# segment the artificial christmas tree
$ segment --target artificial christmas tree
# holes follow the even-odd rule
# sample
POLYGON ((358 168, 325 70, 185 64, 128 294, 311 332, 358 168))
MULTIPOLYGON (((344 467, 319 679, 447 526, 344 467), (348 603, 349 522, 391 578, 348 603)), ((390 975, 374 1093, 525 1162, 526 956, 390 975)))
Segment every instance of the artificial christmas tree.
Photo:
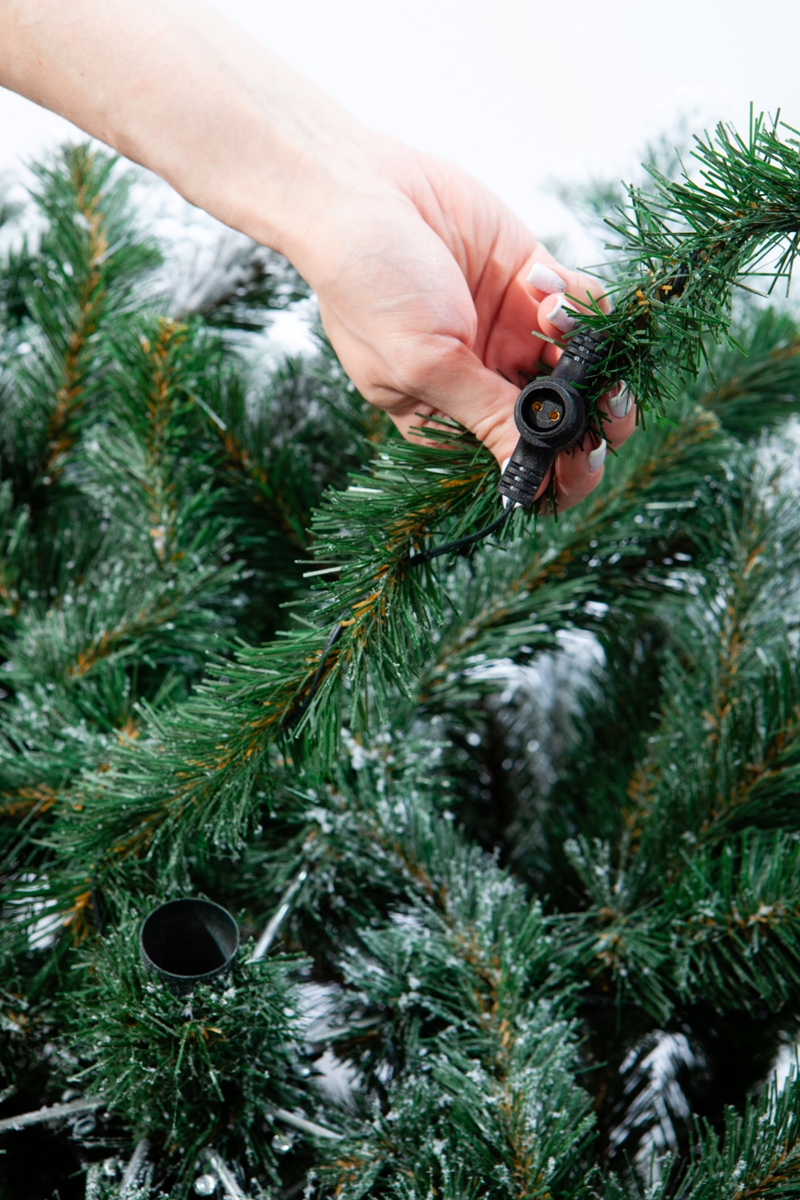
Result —
POLYGON ((241 343, 305 290, 282 261, 258 248, 238 253, 225 278, 175 312, 154 244, 136 228, 125 171, 103 152, 77 146, 39 172, 37 240, 8 238, 3 273, 2 613, 0 1134, 2 1195, 36 1197, 328 1196, 741 1198, 800 1195, 800 1081, 776 1070, 796 1043, 800 973, 797 636, 800 523, 787 457, 770 442, 800 405, 800 343, 792 317, 748 292, 790 274, 800 220, 800 175, 793 133, 756 122, 743 142, 723 130, 698 146, 698 179, 656 177, 613 218, 622 240, 607 271, 616 309, 585 319, 607 350, 583 394, 590 428, 603 432, 596 398, 619 378, 640 398, 644 425, 585 503, 555 518, 500 507, 497 468, 482 447, 448 423, 407 444, 356 395, 322 339, 316 357, 280 364, 263 383, 241 343), (182 959, 189 926, 179 926, 171 959, 142 924, 161 904, 193 896, 226 908, 239 924, 219 962, 182 959))

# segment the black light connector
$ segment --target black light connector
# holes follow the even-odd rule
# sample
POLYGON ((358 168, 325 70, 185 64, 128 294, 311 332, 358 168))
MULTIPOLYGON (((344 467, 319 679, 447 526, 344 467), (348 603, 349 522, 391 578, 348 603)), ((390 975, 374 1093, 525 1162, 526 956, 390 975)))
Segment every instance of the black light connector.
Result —
POLYGON ((610 348, 600 330, 578 329, 570 339, 551 375, 546 378, 534 380, 523 389, 517 398, 514 415, 520 438, 498 484, 498 492, 510 503, 530 507, 558 453, 579 443, 584 437, 587 427, 587 408, 583 393, 592 375, 610 348))

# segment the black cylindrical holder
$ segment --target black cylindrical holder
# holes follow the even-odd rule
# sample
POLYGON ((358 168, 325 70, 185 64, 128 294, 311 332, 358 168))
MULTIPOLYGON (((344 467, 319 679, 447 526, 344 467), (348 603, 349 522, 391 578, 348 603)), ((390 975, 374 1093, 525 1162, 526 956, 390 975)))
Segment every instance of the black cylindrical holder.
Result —
POLYGON ((498 484, 498 492, 509 500, 526 508, 532 505, 539 489, 558 452, 573 446, 583 438, 587 424, 586 404, 581 392, 592 372, 609 351, 602 333, 591 329, 579 330, 570 339, 551 375, 528 384, 517 398, 514 415, 520 438, 498 484))
POLYGON ((143 922, 140 932, 140 954, 146 966, 163 980, 175 994, 189 994, 196 984, 208 982, 226 973, 229 969, 239 947, 239 931, 235 920, 227 910, 208 900, 197 898, 185 898, 167 902, 154 909, 143 922))

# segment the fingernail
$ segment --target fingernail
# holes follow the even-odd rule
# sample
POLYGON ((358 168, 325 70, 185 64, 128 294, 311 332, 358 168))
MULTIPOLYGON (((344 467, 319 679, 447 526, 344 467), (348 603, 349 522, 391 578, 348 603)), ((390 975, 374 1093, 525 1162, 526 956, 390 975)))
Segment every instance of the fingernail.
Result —
POLYGON ((560 275, 542 263, 535 263, 527 277, 527 282, 533 287, 548 295, 566 292, 566 284, 560 275))
POLYGON ((573 315, 577 310, 564 300, 563 296, 559 296, 556 303, 549 313, 545 314, 547 320, 563 333, 568 333, 573 331, 576 327, 578 322, 573 315))
POLYGON ((501 467, 501 474, 505 472, 506 468, 511 460, 511 455, 503 460, 501 467))
POLYGON ((616 396, 609 400, 609 410, 613 417, 618 418, 622 418, 626 416, 630 410, 632 405, 631 397, 627 388, 625 388, 616 396))
POLYGON ((596 473, 603 465, 606 454, 607 444, 605 441, 601 441, 600 445, 588 453, 588 467, 590 473, 596 473))

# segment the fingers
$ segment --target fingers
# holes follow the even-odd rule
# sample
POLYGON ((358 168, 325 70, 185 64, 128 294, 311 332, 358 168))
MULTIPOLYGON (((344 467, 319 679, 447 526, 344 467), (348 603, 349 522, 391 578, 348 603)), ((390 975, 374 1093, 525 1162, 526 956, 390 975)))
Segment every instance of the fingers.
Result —
POLYGON ((615 448, 623 444, 634 431, 636 426, 636 405, 627 388, 619 388, 610 393, 601 400, 598 406, 600 410, 608 415, 610 419, 602 422, 603 433, 608 442, 615 448))
MULTIPOLYGON (((594 300, 603 312, 608 312, 610 307, 603 283, 580 272, 571 271, 553 259, 543 247, 539 246, 532 256, 529 265, 526 281, 532 295, 537 302, 537 327, 545 336, 559 340, 576 329, 581 312, 590 309, 594 300)), ((542 351, 542 357, 550 366, 554 365, 560 354, 556 347, 548 346, 542 351)))
POLYGON ((555 464, 556 486, 556 499, 560 510, 565 510, 577 504, 595 489, 603 478, 607 444, 603 439, 598 445, 593 445, 587 437, 583 445, 558 455, 555 464))
MULTIPOLYGON (((540 332, 547 338, 559 341, 576 327, 576 315, 596 301, 604 312, 609 307, 602 283, 585 275, 568 269, 559 263, 541 246, 537 246, 518 273, 505 285, 500 306, 496 308, 496 292, 489 286, 493 306, 489 321, 479 321, 479 330, 483 330, 485 341, 478 337, 472 347, 486 365, 521 386, 536 373, 536 364, 540 358, 552 368, 560 355, 559 347, 535 335, 540 332)), ((480 316, 480 297, 475 297, 480 316)))
MULTIPOLYGON (((424 424, 426 418, 442 414, 454 417, 483 441, 501 464, 512 455, 519 436, 512 416, 518 389, 484 367, 473 353, 460 343, 447 347, 438 345, 434 364, 415 381, 416 398, 408 396, 390 409, 392 418, 404 436, 410 436, 424 424)), ((587 435, 583 445, 558 455, 555 462, 556 498, 559 509, 566 510, 585 498, 599 483, 603 477, 607 446, 619 447, 634 431, 636 419, 635 405, 627 392, 606 396, 599 405, 608 418, 602 422, 604 438, 598 443, 587 435)))
MULTIPOLYGON (((394 397, 382 400, 403 435, 413 437, 429 417, 441 414, 454 418, 476 435, 502 464, 513 452, 519 437, 513 417, 518 386, 505 378, 506 371, 490 370, 470 347, 458 338, 438 334, 418 335, 413 339, 413 353, 409 353, 408 344, 398 345, 388 374, 395 381, 394 397)), ((560 510, 568 509, 593 491, 603 477, 606 442, 617 449, 635 430, 636 408, 628 394, 614 392, 600 401, 602 444, 597 446, 588 436, 583 446, 557 456, 555 467, 556 499, 560 510)), ((528 268, 533 282, 524 284, 541 310, 545 299, 563 299, 567 291, 547 291, 551 288, 593 288, 592 295, 601 296, 600 285, 578 274, 539 258, 528 268)), ((557 358, 561 352, 555 347, 550 347, 557 358)))
MULTIPOLYGON (((570 271, 555 260, 540 245, 532 257, 525 281, 538 304, 537 315, 538 327, 544 335, 559 340, 576 329, 581 311, 586 311, 594 300, 603 312, 609 311, 610 305, 602 283, 581 273, 570 271), (578 303, 585 296, 586 303, 578 303)), ((557 456, 555 464, 556 494, 559 506, 563 510, 577 504, 595 489, 603 478, 607 446, 618 448, 634 432, 636 421, 635 405, 628 392, 617 389, 599 401, 603 439, 599 444, 588 437, 584 439, 584 444, 557 456)), ((562 353, 557 347, 546 345, 541 357, 553 367, 562 353)))
POLYGON ((518 388, 484 366, 473 352, 456 339, 435 337, 417 340, 412 367, 402 375, 402 397, 385 407, 405 437, 424 423, 421 418, 443 414, 458 421, 483 441, 500 463, 512 453, 517 437, 513 414, 518 388))
MULTIPOLYGON (((602 311, 607 312, 610 306, 605 294, 605 287, 601 281, 578 271, 571 270, 555 260, 540 243, 529 259, 527 274, 527 281, 536 299, 540 302, 550 297, 568 296, 583 308, 590 302, 590 297, 597 301, 602 311)), ((554 301, 543 304, 545 313, 552 308, 554 301)))
POLYGON ((558 456, 555 464, 558 502, 561 509, 566 509, 580 502, 595 489, 603 478, 607 447, 616 448, 623 444, 634 431, 636 423, 636 406, 626 389, 604 397, 598 406, 610 418, 602 422, 604 438, 597 444, 587 436, 583 445, 558 456))

